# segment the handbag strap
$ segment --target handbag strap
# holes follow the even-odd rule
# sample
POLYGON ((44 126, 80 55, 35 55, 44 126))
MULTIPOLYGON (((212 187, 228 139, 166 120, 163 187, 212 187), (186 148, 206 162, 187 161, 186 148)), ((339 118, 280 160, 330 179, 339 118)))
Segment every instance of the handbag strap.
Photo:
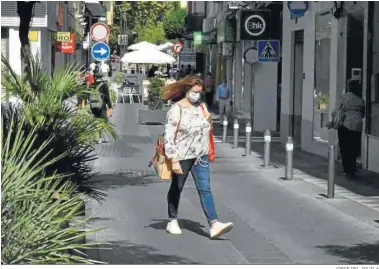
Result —
POLYGON ((177 136, 181 122, 182 116, 182 108, 178 103, 178 105, 180 109, 180 117, 177 128, 175 132, 174 139, 174 143, 176 143, 177 136))

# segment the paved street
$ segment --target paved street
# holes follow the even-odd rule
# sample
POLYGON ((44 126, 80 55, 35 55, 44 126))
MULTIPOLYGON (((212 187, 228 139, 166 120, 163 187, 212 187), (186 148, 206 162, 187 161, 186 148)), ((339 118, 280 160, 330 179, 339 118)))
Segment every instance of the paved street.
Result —
MULTIPOLYGON (((169 183, 157 179, 152 168, 146 167, 153 153, 156 138, 163 130, 163 126, 145 126, 136 124, 139 105, 117 104, 112 119, 121 138, 117 143, 98 145, 99 158, 94 165, 98 173, 98 186, 106 190, 108 196, 102 204, 93 201, 87 204, 87 215, 95 217, 90 223, 90 228, 104 228, 103 230, 87 237, 88 242, 110 243, 101 249, 88 252, 92 258, 113 264, 290 264, 379 263, 379 222, 378 203, 379 188, 369 180, 361 183, 346 181, 337 177, 336 199, 327 199, 319 194, 325 194, 325 166, 320 158, 302 153, 295 154, 295 180, 288 182, 279 178, 283 176, 283 158, 280 144, 273 144, 273 168, 267 169, 262 168, 261 154, 263 147, 262 143, 252 143, 252 156, 242 157, 244 149, 232 149, 230 144, 216 143, 217 160, 212 166, 212 187, 220 220, 234 222, 235 228, 221 240, 209 240, 207 223, 202 211, 194 183, 190 178, 184 189, 179 210, 180 224, 184 231, 182 236, 174 236, 167 234, 165 230, 167 213, 166 199, 169 183)), ((374 175, 363 174, 368 178, 374 175)))

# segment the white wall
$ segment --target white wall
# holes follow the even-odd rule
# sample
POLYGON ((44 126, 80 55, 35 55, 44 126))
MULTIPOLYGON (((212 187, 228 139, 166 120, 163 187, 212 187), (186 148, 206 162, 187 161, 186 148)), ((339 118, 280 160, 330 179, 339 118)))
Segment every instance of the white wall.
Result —
MULTIPOLYGON (((293 104, 292 99, 294 63, 293 64, 294 46, 294 31, 304 29, 304 47, 303 70, 305 77, 303 81, 302 112, 302 133, 301 148, 307 151, 327 157, 327 144, 319 142, 313 141, 313 118, 314 108, 313 110, 314 66, 315 36, 315 15, 320 12, 332 10, 333 2, 310 2, 309 8, 304 17, 300 18, 296 21, 291 19, 287 6, 287 2, 283 2, 283 32, 282 55, 282 84, 281 107, 281 140, 284 141, 289 131, 288 129, 289 123, 288 119, 291 117, 293 104), (283 119, 287 117, 287 121, 283 119)), ((337 84, 337 53, 340 43, 338 35, 339 24, 336 19, 332 19, 331 52, 331 56, 330 97, 330 102, 334 104, 337 84)), ((333 136, 329 136, 331 139, 333 136)))
POLYGON ((277 82, 278 68, 277 63, 255 63, 254 66, 254 82, 253 86, 254 102, 253 109, 254 107, 254 122, 253 131, 264 131, 267 129, 274 131, 276 130, 277 122, 277 90, 278 86, 277 82))
POLYGON ((21 75, 21 51, 20 53, 21 46, 19 38, 19 33, 18 29, 9 29, 9 63, 16 74, 21 75))

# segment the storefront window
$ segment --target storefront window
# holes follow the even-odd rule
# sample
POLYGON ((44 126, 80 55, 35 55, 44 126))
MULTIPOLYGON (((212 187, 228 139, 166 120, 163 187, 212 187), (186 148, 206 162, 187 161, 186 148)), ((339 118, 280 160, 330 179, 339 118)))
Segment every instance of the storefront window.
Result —
POLYGON ((316 14, 315 31, 315 38, 314 83, 314 96, 313 131, 313 139, 320 142, 328 142, 328 129, 325 127, 328 121, 329 109, 329 92, 330 70, 330 51, 331 41, 330 37, 331 33, 331 21, 332 17, 329 11, 321 14, 316 14))

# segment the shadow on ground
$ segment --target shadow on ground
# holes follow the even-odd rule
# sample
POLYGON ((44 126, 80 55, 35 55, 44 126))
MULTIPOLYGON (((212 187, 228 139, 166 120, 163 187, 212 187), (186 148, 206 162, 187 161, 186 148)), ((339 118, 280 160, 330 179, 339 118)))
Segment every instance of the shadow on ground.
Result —
POLYGON ((317 248, 323 249, 327 253, 334 256, 341 256, 341 263, 358 264, 379 264, 379 240, 378 243, 372 244, 367 244, 367 243, 350 246, 342 246, 334 245, 320 246, 317 248))
MULTIPOLYGON (((198 222, 186 219, 179 219, 178 222, 182 230, 187 230, 189 231, 208 238, 210 237, 210 234, 202 230, 207 228, 206 227, 198 222)), ((168 220, 160 219, 153 219, 151 220, 155 223, 152 223, 147 226, 144 227, 147 228, 152 228, 158 230, 165 230, 167 225, 168 220)))
POLYGON ((146 186, 150 184, 165 183, 166 181, 159 180, 155 173, 149 170, 130 170, 126 171, 117 171, 111 174, 98 174, 93 177, 94 186, 99 189, 103 191, 111 190, 116 189, 123 186, 146 186))
POLYGON ((103 246, 98 249, 89 250, 85 251, 89 258, 106 263, 111 264, 200 264, 200 263, 175 255, 171 255, 160 253, 158 249, 148 246, 135 244, 128 241, 114 241, 107 244, 108 245, 103 246))

